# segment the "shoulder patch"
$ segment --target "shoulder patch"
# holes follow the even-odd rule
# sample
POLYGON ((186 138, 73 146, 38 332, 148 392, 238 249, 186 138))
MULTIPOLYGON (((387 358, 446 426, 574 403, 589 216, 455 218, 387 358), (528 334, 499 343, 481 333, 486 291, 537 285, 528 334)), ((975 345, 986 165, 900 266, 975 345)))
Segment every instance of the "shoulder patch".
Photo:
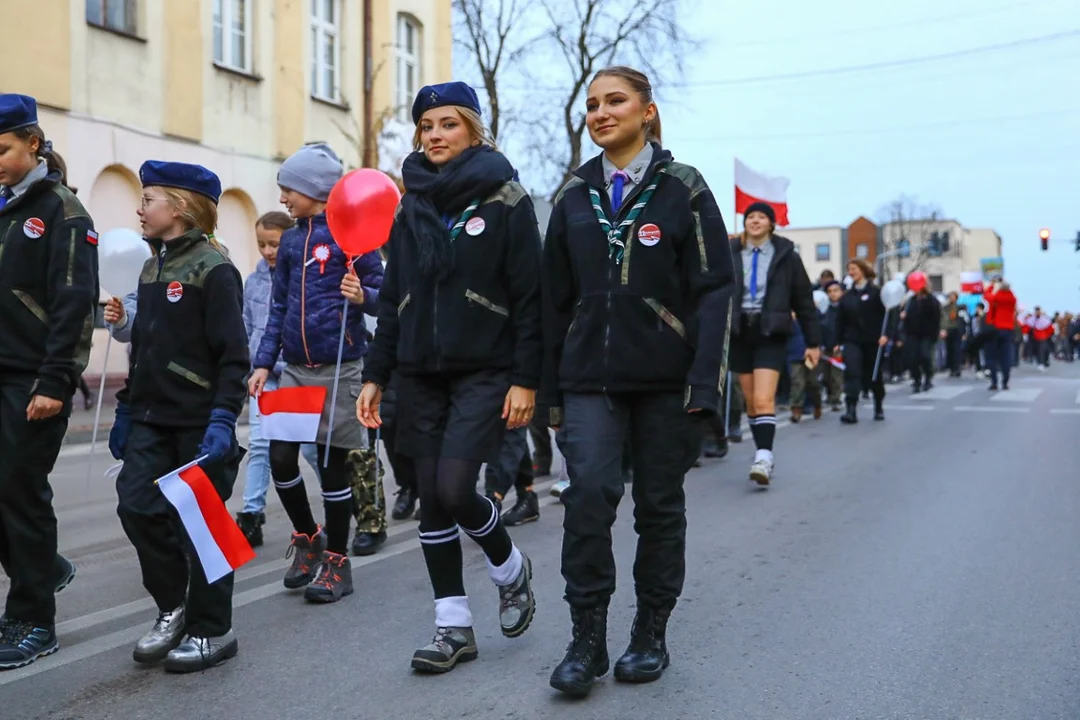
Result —
POLYGON ((500 202, 510 207, 516 206, 523 198, 528 197, 528 194, 522 186, 517 182, 512 180, 505 183, 494 193, 484 200, 482 204, 489 204, 495 202, 500 202))
POLYGON ((77 218, 90 218, 89 214, 73 192, 71 191, 61 183, 57 182, 52 189, 53 193, 60 198, 63 209, 63 220, 65 221, 77 218))
POLYGON ((557 205, 568 191, 576 187, 584 184, 584 181, 580 177, 574 176, 558 191, 552 204, 557 205))
POLYGON ((685 185, 690 193, 691 199, 695 197, 702 192, 708 190, 708 187, 699 171, 695 167, 688 165, 672 161, 668 165, 664 170, 665 174, 669 175, 677 179, 685 185))

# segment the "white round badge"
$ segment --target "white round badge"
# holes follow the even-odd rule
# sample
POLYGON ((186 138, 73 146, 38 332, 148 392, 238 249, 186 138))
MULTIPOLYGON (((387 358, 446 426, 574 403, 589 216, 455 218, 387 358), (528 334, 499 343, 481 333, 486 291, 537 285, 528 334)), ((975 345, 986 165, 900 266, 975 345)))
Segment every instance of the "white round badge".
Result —
POLYGON ((659 244, 661 237, 661 231, 657 225, 650 223, 644 225, 639 229, 638 234, 639 241, 642 245, 650 247, 659 244))
POLYGON ((470 236, 478 236, 485 230, 486 224, 483 218, 478 217, 474 217, 467 221, 465 227, 466 233, 470 236))

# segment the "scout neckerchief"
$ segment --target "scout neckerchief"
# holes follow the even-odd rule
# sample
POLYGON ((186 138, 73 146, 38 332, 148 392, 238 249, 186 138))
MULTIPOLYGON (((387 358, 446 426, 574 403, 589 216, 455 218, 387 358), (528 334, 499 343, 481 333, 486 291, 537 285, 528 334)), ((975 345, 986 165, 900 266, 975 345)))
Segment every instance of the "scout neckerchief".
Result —
POLYGON ((617 265, 621 264, 625 250, 625 243, 623 238, 628 228, 634 224, 651 198, 666 168, 666 163, 658 165, 653 178, 641 193, 625 218, 617 225, 613 225, 602 209, 600 194, 597 189, 590 187, 589 192, 591 203, 602 229, 606 233, 609 245, 609 258, 613 259, 617 265))
POLYGON ((480 200, 474 200, 468 205, 455 224, 452 217, 444 215, 443 219, 450 233, 449 240, 452 245, 464 227, 480 204, 480 200))

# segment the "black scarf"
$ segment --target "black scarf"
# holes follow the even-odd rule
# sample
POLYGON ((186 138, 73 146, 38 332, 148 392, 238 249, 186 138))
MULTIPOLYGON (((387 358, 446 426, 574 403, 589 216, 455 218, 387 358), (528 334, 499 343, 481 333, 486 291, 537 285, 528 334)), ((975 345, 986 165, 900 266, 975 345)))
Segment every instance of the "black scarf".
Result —
POLYGON ((472 201, 486 198, 515 177, 515 171, 507 159, 493 148, 483 145, 467 149, 440 169, 428 161, 421 151, 410 154, 403 164, 402 177, 406 190, 402 200, 402 216, 417 245, 420 270, 425 277, 446 278, 453 268, 453 251, 450 241, 450 235, 443 217, 448 216, 456 219, 472 201))

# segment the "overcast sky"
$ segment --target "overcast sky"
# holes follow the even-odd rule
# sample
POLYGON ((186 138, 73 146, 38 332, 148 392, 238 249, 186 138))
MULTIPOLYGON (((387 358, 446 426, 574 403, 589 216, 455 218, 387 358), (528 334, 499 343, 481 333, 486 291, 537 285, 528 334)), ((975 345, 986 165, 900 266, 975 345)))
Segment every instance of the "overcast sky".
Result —
POLYGON ((1004 240, 1005 272, 1026 305, 1080 311, 1080 254, 1073 251, 1080 226, 1080 0, 906 0, 900 3, 853 0, 701 0, 688 19, 707 43, 700 55, 689 60, 684 86, 660 92, 665 146, 704 173, 729 219, 733 210, 733 155, 759 171, 790 177, 789 201, 792 226, 846 225, 861 214, 879 221, 881 207, 903 192, 933 204, 968 227, 994 227, 1004 240), (855 72, 817 72, 964 52, 991 46, 1005 46, 952 57, 855 72), (1037 233, 1043 225, 1053 231, 1049 252, 1041 253, 1037 233), (760 77, 807 73, 807 77, 766 81, 760 77), (1021 41, 1056 34, 1062 37, 1025 44, 1021 41))

